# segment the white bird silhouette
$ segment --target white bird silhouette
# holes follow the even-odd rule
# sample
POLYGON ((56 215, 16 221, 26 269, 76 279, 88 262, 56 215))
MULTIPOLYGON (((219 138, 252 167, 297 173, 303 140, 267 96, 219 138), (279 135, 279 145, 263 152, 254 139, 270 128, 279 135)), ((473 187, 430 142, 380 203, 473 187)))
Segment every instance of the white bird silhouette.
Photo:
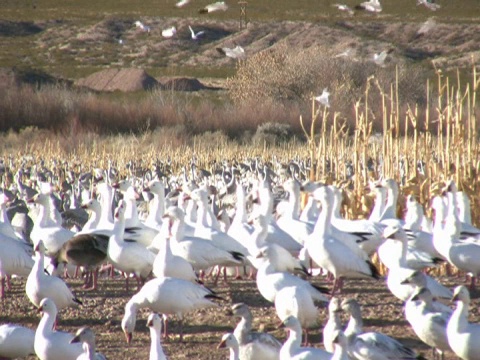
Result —
POLYGON ((243 59, 245 56, 245 50, 240 46, 238 45, 234 48, 223 47, 221 48, 216 48, 218 52, 227 56, 228 57, 236 59, 243 59))
POLYGON ((218 2, 214 3, 213 3, 206 6, 202 9, 199 10, 199 13, 209 13, 217 11, 226 11, 228 8, 227 4, 223 1, 218 2))
POLYGON ((202 31, 198 31, 196 34, 194 31, 190 25, 189 24, 189 28, 191 33, 191 37, 193 40, 197 40, 206 32, 202 31))
POLYGON ((149 26, 145 25, 140 21, 136 20, 134 24, 138 29, 139 27, 142 31, 147 32, 149 33, 151 29, 149 26))
POLYGON ((382 11, 382 7, 379 1, 380 0, 371 0, 363 2, 356 7, 357 9, 361 9, 372 12, 378 13, 382 11))
POLYGON ((188 3, 189 5, 190 0, 181 0, 177 2, 175 6, 179 8, 186 6, 188 3))
POLYGON ((435 3, 435 0, 417 0, 417 6, 419 5, 423 5, 430 10, 434 11, 438 10, 441 6, 439 4, 435 3))
POLYGON ((316 97, 315 96, 315 100, 326 107, 330 107, 329 101, 329 97, 330 93, 328 92, 327 88, 325 88, 322 93, 322 94, 316 97))
POLYGON ((351 16, 355 15, 354 14, 354 12, 348 5, 342 4, 338 4, 339 3, 331 5, 337 8, 337 9, 341 11, 346 12, 351 16))
POLYGON ((389 51, 385 50, 379 53, 375 53, 373 56, 373 60, 375 63, 376 64, 381 67, 385 67, 385 61, 387 57, 387 55, 392 51, 388 50, 389 51))
POLYGON ((172 26, 172 27, 162 30, 162 36, 166 38, 170 38, 174 36, 175 35, 177 31, 175 27, 176 26, 172 26))

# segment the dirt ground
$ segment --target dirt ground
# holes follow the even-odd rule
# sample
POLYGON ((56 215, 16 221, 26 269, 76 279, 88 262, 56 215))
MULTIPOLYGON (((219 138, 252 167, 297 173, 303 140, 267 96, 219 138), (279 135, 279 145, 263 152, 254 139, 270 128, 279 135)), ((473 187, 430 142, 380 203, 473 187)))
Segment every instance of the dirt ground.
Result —
MULTIPOLYGON (((169 324, 173 336, 163 342, 164 350, 169 359, 228 359, 228 350, 216 348, 222 335, 233 330, 236 324, 236 319, 226 314, 232 303, 243 302, 248 304, 254 315, 254 329, 267 331, 282 341, 286 338, 285 330, 276 328, 279 322, 273 305, 262 298, 258 291, 254 280, 230 280, 228 285, 219 282, 218 286, 214 288, 226 301, 216 301, 220 308, 204 309, 187 314, 184 330, 184 343, 180 343, 177 336, 178 324, 173 318, 169 324)), ((58 330, 74 332, 81 326, 89 326, 95 331, 97 342, 97 349, 106 355, 108 359, 148 359, 150 339, 146 323, 149 309, 140 309, 132 343, 128 346, 120 326, 124 311, 124 306, 133 293, 125 294, 124 279, 118 277, 113 279, 105 278, 99 281, 99 290, 91 292, 82 291, 82 279, 71 279, 67 280, 79 299, 83 300, 83 306, 76 309, 66 309, 61 312, 58 324, 58 330)), ((404 317, 402 303, 390 294, 384 280, 351 280, 345 282, 344 290, 340 297, 354 297, 361 303, 365 330, 381 332, 393 336, 406 345, 412 347, 428 359, 432 358, 430 350, 416 336, 404 317)), ((21 279, 12 279, 12 288, 0 307, 0 323, 19 323, 34 329, 38 324, 40 316, 28 300, 24 292, 25 281, 21 279)), ((321 330, 326 321, 326 308, 322 307, 319 309, 318 326, 311 331, 310 340, 315 347, 323 347, 321 330)), ((469 321, 480 322, 480 315, 478 309, 478 292, 474 292, 469 321)), ((442 282, 451 288, 463 281, 464 277, 442 277, 442 282)), ((315 284, 326 285, 324 278, 312 278, 315 284)), ((445 359, 457 359, 452 353, 448 353, 445 359)))

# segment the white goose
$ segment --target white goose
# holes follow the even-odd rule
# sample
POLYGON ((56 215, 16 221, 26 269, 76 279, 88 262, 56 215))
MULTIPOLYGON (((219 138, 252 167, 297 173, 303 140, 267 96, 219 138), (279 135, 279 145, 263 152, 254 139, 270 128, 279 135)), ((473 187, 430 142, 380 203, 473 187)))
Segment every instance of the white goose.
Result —
POLYGON ((40 208, 38 216, 34 223, 34 225, 30 236, 34 245, 37 245, 40 240, 43 241, 47 250, 46 255, 49 256, 54 256, 59 251, 63 244, 76 234, 51 221, 50 215, 51 209, 52 211, 50 198, 48 195, 39 193, 35 197, 28 201, 38 204, 40 208))
POLYGON ((447 332, 447 325, 451 315, 452 311, 449 307, 445 307, 445 311, 437 311, 435 303, 432 294, 427 288, 418 288, 411 297, 405 304, 405 317, 412 327, 417 336, 425 343, 431 347, 433 352, 434 359, 438 353, 443 360, 444 352, 451 349, 448 343, 447 332))
POLYGON ((340 313, 342 310, 341 306, 340 299, 336 297, 332 297, 329 303, 328 308, 328 320, 323 329, 323 342, 325 349, 329 352, 333 352, 335 348, 334 344, 335 332, 341 330, 342 326, 340 317, 340 313))
POLYGON ((284 320, 283 325, 290 330, 289 337, 283 345, 280 351, 280 360, 330 360, 333 354, 321 349, 309 347, 301 347, 302 331, 299 321, 293 316, 289 316, 284 320))
POLYGON ((2 249, 0 252, 0 279, 1 279, 0 296, 2 300, 5 296, 5 282, 6 280, 9 287, 9 278, 11 275, 24 276, 28 276, 33 268, 34 262, 29 253, 31 251, 30 246, 14 239, 0 235, 0 248, 2 249))
POLYGON ((42 240, 40 240, 35 247, 36 257, 35 263, 27 279, 25 287, 26 293, 29 299, 36 307, 40 307, 43 299, 48 297, 55 305, 55 311, 60 311, 66 307, 77 306, 82 303, 76 298, 63 280, 59 277, 47 275, 44 270, 44 256, 45 248, 42 240))
POLYGON ((73 339, 73 335, 65 332, 55 331, 51 330, 53 329, 57 313, 57 309, 54 302, 50 298, 45 298, 40 302, 39 309, 43 314, 35 333, 34 345, 35 353, 40 360, 76 360, 83 353, 82 344, 72 344, 69 342, 73 339))
POLYGON ((199 10, 199 13, 209 13, 217 11, 225 11, 228 9, 228 5, 223 1, 218 1, 220 2, 217 2, 210 4, 199 10))
POLYGON ((198 277, 194 270, 192 265, 184 258, 173 254, 170 247, 170 238, 166 238, 162 239, 159 251, 156 256, 153 265, 153 273, 156 278, 165 277, 169 277, 178 278, 192 282, 198 282, 198 277))
POLYGON ((184 221, 185 214, 179 207, 169 207, 164 215, 170 219, 172 236, 171 239, 171 249, 173 254, 182 257, 192 264, 195 270, 205 270, 215 265, 232 266, 243 264, 243 255, 239 253, 226 251, 215 246, 211 241, 193 237, 184 237, 185 219, 184 221))
POLYGON ((247 305, 243 303, 233 304, 232 309, 233 315, 237 316, 242 318, 234 330, 233 334, 238 342, 241 358, 250 360, 259 359, 271 360, 279 358, 279 352, 282 345, 275 337, 267 333, 252 331, 252 315, 247 305))
POLYGON ((350 358, 348 354, 348 341, 345 334, 340 330, 336 330, 333 335, 334 352, 330 360, 350 360, 350 358))
POLYGON ((86 327, 81 327, 83 328, 78 329, 76 333, 74 338, 70 340, 70 344, 81 343, 84 351, 76 360, 106 360, 106 357, 100 353, 96 353, 95 340, 95 334, 90 328, 86 327))
POLYGON ((291 286, 293 287, 285 287, 278 292, 275 297, 275 307, 277 315, 282 322, 289 316, 292 315, 298 319, 302 328, 305 332, 304 344, 308 344, 308 329, 317 324, 319 312, 313 301, 312 297, 308 291, 303 287, 291 286))
POLYGON ((468 316, 470 300, 469 290, 464 286, 459 286, 455 288, 452 300, 457 302, 457 306, 451 316, 447 326, 447 331, 448 343, 455 354, 464 360, 477 360, 480 353, 480 342, 477 340, 480 339, 480 324, 468 323, 468 316))
POLYGON ((35 355, 34 344, 35 332, 31 329, 18 325, 10 324, 5 324, 0 326, 0 358, 5 359, 9 359, 24 358, 30 355, 35 355))
MULTIPOLYGON (((401 254, 397 261, 396 265, 390 264, 387 279, 387 285, 392 294, 402 301, 406 301, 410 298, 416 287, 414 284, 408 284, 405 280, 414 274, 415 270, 409 267, 407 260, 407 245, 408 239, 404 230, 396 226, 390 226, 385 231, 385 237, 391 241, 399 242, 401 246, 401 254)), ((449 298, 451 292, 446 288, 431 277, 425 274, 424 274, 423 279, 417 279, 417 280, 426 282, 423 284, 437 297, 449 298)))
POLYGON ((163 182, 158 180, 152 180, 144 190, 153 194, 153 198, 149 204, 149 210, 148 215, 144 223, 149 227, 160 231, 163 223, 163 217, 165 213, 165 186, 163 182))
POLYGON ((161 343, 161 335, 163 323, 163 319, 159 315, 155 313, 151 313, 147 320, 147 326, 150 330, 151 343, 149 356, 149 360, 168 360, 163 350, 161 343))
MULTIPOLYGON (((208 299, 214 298, 221 299, 210 290, 204 286, 197 285, 185 280, 172 278, 157 278, 149 281, 128 301, 125 307, 125 313, 121 324, 128 343, 131 341, 136 321, 136 314, 139 309, 146 307, 155 312, 166 314, 174 314, 179 318, 181 326, 180 329, 180 340, 183 341, 183 314, 197 309, 209 307, 215 307, 219 306, 208 299)), ((165 324, 165 334, 167 334, 167 327, 165 324)))
POLYGON ((322 211, 318 219, 313 232, 308 239, 306 243, 306 247, 310 256, 314 262, 322 268, 327 270, 335 276, 335 281, 332 292, 332 296, 337 289, 341 289, 342 281, 342 277, 372 277, 378 279, 380 276, 378 271, 372 263, 364 258, 359 256, 348 246, 332 237, 331 226, 333 195, 332 191, 327 185, 316 190, 313 194, 314 198, 321 202, 322 206, 322 211))
MULTIPOLYGON (((108 257, 114 267, 119 270, 127 274, 133 274, 134 274, 137 280, 138 286, 143 282, 152 271, 155 255, 144 246, 135 242, 126 242, 124 238, 125 218, 124 220, 125 208, 124 200, 121 200, 115 212, 115 221, 113 233, 109 240, 108 247, 108 257)), ((128 293, 128 275, 126 276, 126 289, 128 293)))
POLYGON ((217 349, 224 348, 229 348, 229 360, 240 360, 240 356, 239 345, 237 340, 235 336, 231 333, 227 333, 222 336, 222 341, 218 344, 217 349))
POLYGON ((297 276, 287 272, 278 271, 278 259, 270 249, 270 247, 266 247, 256 256, 259 258, 263 258, 263 264, 258 269, 256 279, 257 287, 262 296, 268 301, 273 303, 278 292, 283 288, 293 286, 300 287, 304 287, 314 300, 328 302, 328 299, 325 295, 326 289, 315 286, 297 276))
POLYGON ((347 337, 348 345, 348 352, 351 357, 360 360, 380 359, 403 360, 416 359, 420 357, 412 349, 408 348, 396 340, 386 335, 375 332, 363 332, 363 322, 361 314, 360 306, 356 300, 352 299, 344 299, 342 302, 342 309, 350 314, 350 319, 344 332, 347 337))

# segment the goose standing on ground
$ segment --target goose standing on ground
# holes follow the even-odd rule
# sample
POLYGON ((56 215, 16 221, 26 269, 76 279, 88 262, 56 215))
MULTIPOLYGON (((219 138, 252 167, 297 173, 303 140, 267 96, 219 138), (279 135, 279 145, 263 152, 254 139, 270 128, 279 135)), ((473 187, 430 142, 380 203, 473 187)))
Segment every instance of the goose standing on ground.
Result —
POLYGON ((217 347, 218 349, 223 348, 229 348, 229 360, 240 360, 240 356, 239 345, 237 340, 235 336, 231 333, 227 333, 222 336, 222 339, 220 343, 219 343, 217 347))
POLYGON ((363 2, 355 7, 358 9, 360 9, 375 13, 378 13, 382 11, 382 7, 379 1, 380 0, 371 0, 363 2))
POLYGON ((144 246, 136 242, 126 242, 124 238, 125 218, 124 220, 125 208, 124 200, 121 200, 115 212, 115 221, 113 233, 109 240, 108 247, 108 257, 114 267, 115 268, 127 274, 126 281, 126 290, 128 293, 129 274, 134 274, 136 278, 138 286, 145 280, 152 271, 155 255, 144 246))
POLYGON ((275 307, 277 315, 282 322, 289 316, 292 315, 296 317, 299 321, 301 326, 305 333, 304 345, 308 345, 308 333, 310 328, 317 324, 318 318, 318 310, 313 301, 312 297, 306 288, 302 287, 293 286, 291 287, 286 287, 277 292, 275 299, 275 307))
POLYGON ((299 321, 293 316, 289 316, 283 321, 283 326, 290 330, 289 337, 283 345, 280 351, 280 360, 330 360, 333 354, 321 349, 309 347, 301 347, 302 331, 299 321))
MULTIPOLYGON (((131 341, 136 321, 136 314, 139 309, 146 307, 155 312, 169 315, 172 314, 178 316, 180 323, 180 341, 183 341, 183 315, 187 312, 202 308, 213 307, 219 306, 208 299, 222 299, 213 293, 214 292, 207 288, 190 282, 185 280, 172 278, 157 278, 149 281, 128 301, 125 307, 125 314, 122 320, 121 325, 126 337, 128 343, 131 341)), ((167 323, 163 332, 167 335, 167 323)))
POLYGON ((84 351, 76 360, 106 360, 106 357, 102 354, 96 353, 95 340, 95 334, 90 328, 86 327, 81 327, 76 333, 74 338, 70 340, 70 344, 81 343, 84 351))
POLYGON ((332 356, 329 360, 350 360, 350 357, 348 355, 348 342, 346 337, 342 330, 336 330, 333 335, 333 340, 332 340, 334 347, 334 351, 332 356))
POLYGON ((257 287, 261 295, 268 301, 273 303, 278 292, 283 288, 293 286, 304 287, 313 299, 324 302, 328 302, 328 299, 325 294, 329 292, 326 289, 316 286, 301 278, 290 273, 278 270, 278 259, 269 246, 265 246, 256 257, 258 258, 262 258, 263 264, 258 269, 256 279, 257 287))
POLYGON ((241 317, 240 321, 237 325, 233 333, 238 342, 240 351, 240 357, 246 360, 263 359, 268 360, 279 359, 279 352, 282 345, 275 337, 267 333, 252 331, 252 315, 247 305, 243 303, 233 304, 232 309, 233 315, 241 317))
MULTIPOLYGON (((408 278, 414 274, 415 270, 409 267, 407 260, 407 247, 408 239, 404 230, 397 226, 390 226, 385 229, 385 237, 390 241, 400 242, 401 248, 401 255, 396 261, 396 266, 393 263, 389 264, 389 269, 387 277, 387 284, 388 288, 394 296, 403 301, 405 301, 409 299, 414 291, 416 286, 405 281, 408 278)), ((451 297, 451 293, 448 288, 446 288, 431 277, 423 273, 423 279, 417 279, 420 281, 425 281, 425 286, 432 292, 435 297, 440 297, 447 298, 451 297)))
POLYGON ((34 344, 35 332, 31 329, 18 325, 10 324, 5 324, 0 326, 0 359, 9 359, 24 358, 30 355, 35 355, 34 344))
MULTIPOLYGON (((427 288, 434 298, 438 299, 439 298, 447 299, 451 299, 453 295, 452 291, 428 275, 421 271, 416 270, 401 282, 401 284, 410 284, 415 286, 415 290, 418 290, 420 288, 427 288)), ((434 304, 439 304, 438 308, 435 310, 440 311, 445 310, 445 307, 450 308, 440 302, 435 301, 434 304)))
POLYGON ((334 344, 334 340, 336 331, 341 330, 342 326, 340 317, 340 313, 342 310, 341 306, 340 299, 336 297, 331 297, 328 307, 328 320, 323 329, 323 342, 325 349, 329 352, 333 352, 335 348, 334 344))
POLYGON ((147 320, 147 326, 150 330, 151 343, 149 356, 149 360, 168 360, 163 350, 161 343, 161 337, 163 322, 162 318, 156 313, 151 313, 147 320))
POLYGON ((65 308, 71 306, 77 306, 82 303, 76 298, 63 280, 59 277, 47 275, 44 269, 44 256, 45 248, 42 240, 40 240, 35 247, 36 256, 36 260, 31 272, 28 277, 26 283, 26 293, 30 301, 37 307, 41 306, 42 299, 49 298, 55 305, 55 311, 60 311, 65 308))
POLYGON ((1 281, 0 294, 0 299, 5 298, 5 282, 7 282, 7 288, 10 288, 9 278, 11 275, 24 276, 28 276, 34 266, 34 262, 29 254, 31 251, 31 246, 11 238, 0 235, 0 248, 2 249, 0 252, 0 277, 1 281))
POLYGON ((448 343, 447 332, 447 325, 452 313, 451 309, 445 306, 445 312, 438 311, 431 292, 427 288, 423 287, 417 289, 409 300, 405 303, 405 316, 416 334, 421 340, 432 348, 432 354, 434 359, 439 355, 440 359, 443 360, 444 356, 444 352, 451 349, 448 343))
POLYGON ((69 342, 73 339, 73 335, 65 332, 55 331, 52 330, 56 319, 57 309, 54 302, 50 298, 45 298, 40 302, 39 311, 43 313, 43 315, 37 328, 35 334, 34 347, 37 357, 41 360, 75 360, 83 353, 82 344, 72 344, 69 342))
POLYGON ((153 199, 150 201, 148 215, 144 222, 147 226, 159 231, 162 227, 163 221, 163 217, 165 213, 165 187, 164 183, 158 180, 153 180, 148 183, 148 186, 143 191, 149 192, 153 195, 153 199))
POLYGON ((455 354, 463 360, 476 360, 479 358, 480 350, 480 324, 469 323, 468 318, 470 299, 470 295, 468 289, 464 286, 459 286, 454 289, 454 295, 452 300, 457 302, 456 307, 450 318, 447 327, 447 331, 448 343, 455 354))
POLYGON ((86 268, 87 273, 84 286, 83 286, 85 290, 94 290, 97 288, 97 284, 99 265, 107 259, 109 236, 98 233, 91 233, 89 234, 80 234, 76 235, 62 245, 62 247, 55 257, 55 262, 57 266, 60 263, 66 263, 74 265, 78 267, 82 267, 86 268))
POLYGON ((315 226, 314 230, 307 240, 306 247, 310 256, 315 263, 322 268, 327 270, 334 276, 335 280, 332 291, 332 296, 337 289, 342 289, 342 277, 371 277, 378 279, 380 276, 377 269, 370 261, 358 256, 353 250, 342 242, 332 238, 331 225, 333 197, 333 192, 327 185, 316 190, 313 194, 315 199, 321 202, 322 206, 322 210, 315 226))
POLYGON ((212 241, 204 239, 184 236, 185 224, 185 215, 182 209, 178 207, 168 207, 164 217, 168 217, 170 222, 171 236, 170 242, 172 253, 185 259, 193 266, 195 270, 205 270, 215 265, 226 266, 234 266, 242 264, 244 258, 242 254, 235 252, 229 252, 215 246, 212 241))
POLYGON ((341 306, 343 310, 350 314, 350 319, 344 332, 347 337, 348 347, 348 352, 351 357, 360 360, 380 359, 399 360, 405 360, 422 359, 412 349, 408 348, 396 340, 386 335, 375 332, 363 332, 363 323, 360 306, 356 300, 352 299, 344 299, 341 306))

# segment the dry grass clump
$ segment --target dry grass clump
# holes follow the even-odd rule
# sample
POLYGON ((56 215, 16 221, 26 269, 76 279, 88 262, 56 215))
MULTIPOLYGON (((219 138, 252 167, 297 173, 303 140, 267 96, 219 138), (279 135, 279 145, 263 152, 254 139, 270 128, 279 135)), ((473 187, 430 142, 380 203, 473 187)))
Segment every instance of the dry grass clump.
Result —
MULTIPOLYGON (((320 94, 325 87, 331 94, 330 100, 332 111, 342 113, 344 118, 353 119, 355 115, 354 110, 355 103, 360 100, 365 101, 365 87, 369 78, 373 76, 383 91, 388 93, 392 84, 396 84, 399 97, 405 105, 425 104, 427 97, 425 90, 426 74, 419 66, 398 67, 398 74, 391 68, 381 68, 371 61, 363 61, 352 58, 335 58, 328 49, 320 46, 313 46, 300 52, 284 46, 274 50, 260 52, 244 61, 238 63, 236 76, 228 79, 231 99, 238 105, 247 102, 256 101, 260 103, 273 104, 284 108, 301 103, 300 111, 304 112, 309 106, 309 101, 312 97, 320 94)), ((382 95, 380 91, 370 92, 369 107, 373 113, 381 113, 382 105, 382 95)), ((381 127, 381 122, 374 124, 377 128, 381 127)))

